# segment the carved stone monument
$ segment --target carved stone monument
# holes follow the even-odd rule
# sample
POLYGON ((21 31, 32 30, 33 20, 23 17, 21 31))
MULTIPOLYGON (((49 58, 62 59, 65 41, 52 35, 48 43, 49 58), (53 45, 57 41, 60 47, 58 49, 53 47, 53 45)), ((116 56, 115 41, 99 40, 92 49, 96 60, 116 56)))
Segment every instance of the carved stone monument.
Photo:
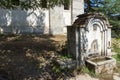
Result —
MULTIPOLYGON (((88 14, 79 15, 77 19, 75 21, 72 26, 68 26, 67 29, 68 34, 67 32, 68 40, 68 53, 73 55, 76 61, 77 66, 79 67, 85 64, 86 61, 89 62, 91 62, 86 60, 89 60, 90 60, 94 58, 96 59, 101 58, 106 60, 106 57, 110 56, 111 52, 111 27, 107 19, 108 18, 105 18, 103 14, 99 13, 90 13, 88 14)), ((113 60, 114 63, 112 68, 115 67, 115 60, 113 58, 109 58, 109 60, 113 60)), ((99 72, 100 74, 100 71, 99 72)))

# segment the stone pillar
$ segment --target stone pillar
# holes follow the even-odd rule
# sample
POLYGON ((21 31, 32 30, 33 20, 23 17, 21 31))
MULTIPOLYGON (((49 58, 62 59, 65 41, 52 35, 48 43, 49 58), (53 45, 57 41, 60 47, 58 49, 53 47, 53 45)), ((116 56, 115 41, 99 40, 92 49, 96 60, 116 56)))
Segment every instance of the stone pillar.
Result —
POLYGON ((108 36, 106 37, 108 37, 107 48, 107 54, 108 56, 112 55, 111 52, 111 30, 112 29, 108 28, 108 33, 107 31, 108 36))
POLYGON ((68 54, 71 54, 72 55, 75 60, 76 58, 76 35, 75 31, 76 31, 75 27, 71 26, 67 26, 67 36, 68 50, 68 54))
POLYGON ((76 26, 75 28, 75 33, 76 39, 75 37, 76 41, 75 40, 76 47, 75 45, 76 49, 76 53, 74 53, 76 57, 77 64, 77 68, 79 68, 79 63, 80 65, 79 60, 79 30, 76 26))

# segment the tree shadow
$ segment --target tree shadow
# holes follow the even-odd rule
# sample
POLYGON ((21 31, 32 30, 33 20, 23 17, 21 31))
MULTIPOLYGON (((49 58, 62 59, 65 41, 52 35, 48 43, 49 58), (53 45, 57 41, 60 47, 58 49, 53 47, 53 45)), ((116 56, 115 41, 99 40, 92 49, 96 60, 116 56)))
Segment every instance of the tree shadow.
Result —
POLYGON ((1 75, 3 71, 4 72, 6 73, 5 75, 6 77, 6 74, 9 79, 10 80, 43 80, 53 80, 57 79, 56 75, 53 70, 53 64, 55 63, 51 62, 56 58, 56 55, 54 51, 56 51, 56 47, 55 45, 59 43, 55 41, 50 38, 55 36, 43 36, 25 35, 20 35, 19 38, 16 36, 13 35, 9 37, 8 36, 3 38, 5 38, 4 40, 0 39, 0 72, 1 75), (18 39, 15 38, 17 37, 18 39))

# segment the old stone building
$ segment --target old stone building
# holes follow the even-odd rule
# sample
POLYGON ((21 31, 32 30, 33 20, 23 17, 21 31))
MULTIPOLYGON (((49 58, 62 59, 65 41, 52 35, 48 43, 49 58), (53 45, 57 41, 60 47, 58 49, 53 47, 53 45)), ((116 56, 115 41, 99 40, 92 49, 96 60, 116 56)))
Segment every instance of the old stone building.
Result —
POLYGON ((16 34, 29 33, 46 34, 65 34, 66 32, 66 27, 64 27, 72 24, 72 23, 75 19, 77 15, 85 13, 84 12, 84 0, 72 0, 71 5, 70 4, 67 8, 64 4, 64 6, 56 6, 52 9, 46 10, 48 9, 39 9, 41 8, 34 10, 28 10, 26 11, 19 9, 12 10, 8 9, 0 9, 0 33, 12 33, 16 34))

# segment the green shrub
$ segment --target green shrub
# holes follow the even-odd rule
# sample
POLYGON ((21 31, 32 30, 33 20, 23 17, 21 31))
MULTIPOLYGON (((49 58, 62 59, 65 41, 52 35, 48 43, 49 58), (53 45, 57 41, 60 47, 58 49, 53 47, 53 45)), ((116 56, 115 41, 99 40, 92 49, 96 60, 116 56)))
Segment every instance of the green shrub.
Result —
POLYGON ((118 61, 120 61, 120 45, 119 45, 120 43, 120 39, 114 39, 112 43, 112 46, 113 50, 116 54, 112 56, 118 61))
POLYGON ((83 72, 81 73, 86 73, 94 77, 96 77, 97 76, 94 71, 89 70, 86 66, 84 66, 81 71, 83 72))
POLYGON ((14 41, 18 41, 22 39, 21 36, 20 37, 19 35, 15 37, 14 40, 14 41))

